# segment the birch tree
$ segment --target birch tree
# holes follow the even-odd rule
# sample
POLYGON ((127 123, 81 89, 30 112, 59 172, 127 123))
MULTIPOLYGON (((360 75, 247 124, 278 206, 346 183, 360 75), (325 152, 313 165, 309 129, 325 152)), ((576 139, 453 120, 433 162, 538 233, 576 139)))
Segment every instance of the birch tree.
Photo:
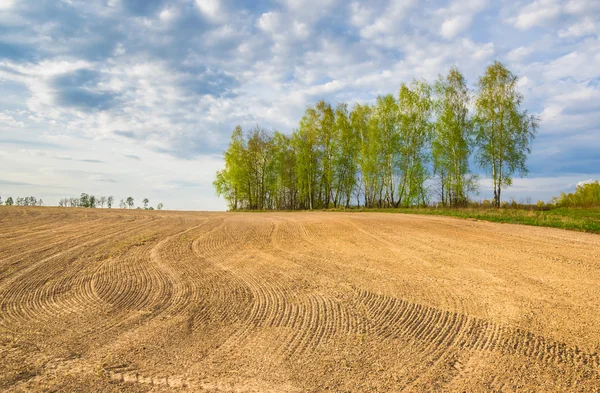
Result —
POLYGON ((432 155, 434 172, 439 182, 440 199, 442 204, 454 207, 465 206, 467 202, 469 193, 477 191, 477 177, 469 173, 469 158, 474 140, 472 122, 469 115, 470 94, 464 77, 457 68, 452 67, 446 77, 440 77, 434 87, 436 97, 435 104, 436 118, 434 134, 432 145, 432 155))
POLYGON ((334 208, 342 204, 346 207, 350 207, 350 200, 358 179, 356 180, 359 149, 359 139, 357 131, 352 126, 351 120, 347 104, 341 103, 336 107, 335 114, 335 133, 337 140, 334 160, 335 176, 334 174, 335 189, 334 208))
POLYGON ((319 117, 317 111, 313 108, 308 108, 305 113, 300 123, 299 129, 293 134, 292 141, 293 147, 296 152, 296 175, 298 183, 298 189, 300 200, 300 207, 306 209, 311 209, 319 207, 318 200, 318 191, 321 170, 320 166, 319 133, 319 117))
POLYGON ((476 143, 478 150, 476 158, 481 167, 491 175, 493 184, 494 205, 500 208, 501 194, 502 190, 512 184, 513 174, 518 173, 522 176, 526 175, 528 171, 526 164, 527 155, 531 153, 531 146, 539 125, 539 118, 533 115, 529 115, 527 111, 521 108, 524 97, 518 90, 518 77, 511 72, 501 63, 497 61, 488 67, 484 75, 479 78, 477 88, 475 123, 476 143))
POLYGON ((431 87, 424 81, 414 81, 410 86, 403 84, 400 89, 398 104, 399 109, 400 133, 399 141, 400 149, 399 165, 400 173, 397 206, 410 206, 416 204, 426 205, 427 201, 427 191, 425 183, 429 176, 427 165, 431 157, 427 150, 431 140, 432 132, 431 118, 433 107, 431 96, 431 87))

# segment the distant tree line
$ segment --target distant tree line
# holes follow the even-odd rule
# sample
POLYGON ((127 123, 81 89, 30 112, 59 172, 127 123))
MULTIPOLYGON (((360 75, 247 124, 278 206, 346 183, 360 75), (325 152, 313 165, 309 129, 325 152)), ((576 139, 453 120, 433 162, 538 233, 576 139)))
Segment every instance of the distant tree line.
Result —
POLYGON ((445 77, 440 76, 434 84, 421 80, 401 85, 398 95, 378 96, 374 105, 356 103, 350 110, 345 102, 334 107, 322 100, 313 107, 307 108, 298 128, 289 136, 280 132, 269 132, 257 126, 245 133, 239 125, 233 132, 230 143, 224 154, 225 168, 218 172, 214 184, 217 194, 227 200, 230 209, 276 210, 313 209, 357 206, 372 207, 405 207, 428 204, 433 196, 445 206, 466 206, 470 194, 478 192, 478 176, 470 170, 470 162, 476 163, 492 178, 494 190, 493 206, 500 207, 501 191, 512 183, 512 177, 516 172, 523 176, 527 174, 526 160, 540 120, 521 108, 523 97, 517 88, 518 77, 499 62, 494 62, 478 80, 474 95, 468 88, 464 77, 456 67, 451 68, 445 77))
MULTIPOLYGON (((71 207, 94 208, 112 208, 115 201, 113 196, 103 196, 97 197, 83 192, 79 197, 75 197, 63 198, 59 200, 58 205, 60 207, 71 207)), ((8 197, 5 202, 0 195, 0 205, 4 204, 8 206, 16 205, 17 206, 43 206, 43 200, 32 196, 30 197, 18 197, 15 199, 8 197)), ((134 198, 130 197, 121 200, 119 206, 122 210, 126 208, 131 209, 135 208, 134 198)), ((149 205, 149 198, 144 198, 142 202, 144 207, 138 207, 138 209, 154 210, 162 210, 164 206, 164 203, 159 203, 155 208, 149 205)))
POLYGON ((8 206, 16 205, 17 206, 43 206, 43 201, 40 197, 40 200, 33 196, 28 197, 17 197, 14 201, 12 197, 8 197, 5 202, 4 202, 0 196, 0 205, 4 204, 8 206))
MULTIPOLYGON (((97 197, 83 192, 79 197, 63 198, 59 201, 58 206, 65 207, 98 208, 96 207, 104 208, 105 205, 108 208, 112 208, 115 201, 113 196, 104 197, 106 196, 97 197)), ((120 199, 119 208, 124 209, 131 209, 135 208, 134 198, 129 197, 121 200, 120 199)), ((148 198, 143 198, 143 209, 150 210, 155 210, 155 207, 149 206, 149 202, 148 198)), ((164 207, 163 203, 159 203, 156 208, 156 210, 160 210, 164 207)), ((138 209, 142 209, 142 207, 138 207, 138 209)))

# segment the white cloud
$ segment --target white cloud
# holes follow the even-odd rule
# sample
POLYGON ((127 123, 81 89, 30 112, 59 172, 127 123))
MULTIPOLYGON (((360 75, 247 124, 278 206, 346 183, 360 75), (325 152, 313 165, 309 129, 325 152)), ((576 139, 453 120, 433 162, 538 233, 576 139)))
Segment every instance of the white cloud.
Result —
POLYGON ((0 112, 0 125, 6 125, 10 127, 23 127, 26 125, 21 121, 19 121, 15 120, 13 116, 9 114, 5 111, 6 112, 0 112))
POLYGON ((596 11, 600 10, 600 3, 596 0, 568 0, 565 5, 564 8, 566 12, 572 14, 585 16, 586 15, 593 15, 596 11))
POLYGON ((561 78, 571 77, 577 80, 588 80, 600 77, 600 67, 591 67, 592 64, 600 64, 600 39, 590 40, 580 47, 567 54, 549 62, 544 74, 547 80, 553 80, 561 78))
POLYGON ((7 10, 13 7, 15 3, 15 0, 0 0, 0 11, 5 10, 7 10))
POLYGON ((511 21, 516 27, 522 30, 526 30, 535 26, 540 26, 556 19, 561 14, 561 7, 557 0, 535 0, 520 9, 518 13, 511 21))
POLYGON ((599 22, 587 17, 582 20, 578 21, 567 28, 559 30, 558 36, 562 38, 571 37, 579 37, 590 34, 598 34, 599 30, 599 22))
POLYGON ((533 53, 533 48, 531 47, 525 47, 521 46, 517 48, 512 50, 508 53, 508 59, 514 62, 518 62, 522 61, 528 57, 529 55, 533 53))
POLYGON ((272 34, 277 32, 280 28, 280 14, 277 12, 268 12, 262 14, 258 21, 258 27, 264 31, 272 34))
POLYGON ((468 30, 471 25, 473 17, 487 6, 487 0, 456 0, 447 8, 441 9, 436 12, 443 20, 440 30, 441 37, 448 39, 452 39, 467 30, 468 30))
POLYGON ((458 15, 444 21, 441 27, 441 34, 444 38, 448 39, 452 39, 460 33, 468 29, 470 22, 470 18, 464 15, 458 15))
POLYGON ((577 185, 577 187, 581 187, 581 186, 595 182, 595 180, 593 179, 586 179, 588 180, 583 180, 578 182, 577 185))
POLYGON ((289 15, 282 16, 281 12, 268 12, 261 15, 257 22, 257 27, 273 38, 277 43, 275 48, 277 52, 284 52, 291 49, 295 40, 306 40, 310 34, 310 29, 307 24, 294 19, 289 15))
POLYGON ((195 0, 196 5, 203 15, 204 15, 210 19, 216 21, 222 19, 222 9, 221 5, 220 0, 195 0))
POLYGON ((178 11, 174 8, 167 8, 163 10, 162 10, 159 15, 159 19, 164 23, 169 24, 173 22, 177 19, 179 15, 178 11))
POLYGON ((371 14, 371 17, 363 20, 360 16, 356 16, 357 13, 363 12, 363 8, 355 3, 351 3, 352 20, 361 22, 360 33, 363 38, 369 39, 373 39, 377 37, 392 34, 402 28, 405 19, 409 11, 415 4, 415 0, 391 0, 386 7, 377 14, 371 14))

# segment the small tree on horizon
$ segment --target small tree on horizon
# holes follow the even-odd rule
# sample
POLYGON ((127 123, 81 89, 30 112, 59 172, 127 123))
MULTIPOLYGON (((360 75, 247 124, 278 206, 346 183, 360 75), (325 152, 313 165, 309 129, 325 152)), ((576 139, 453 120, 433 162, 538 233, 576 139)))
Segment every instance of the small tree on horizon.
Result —
POLYGON ((149 202, 148 198, 145 198, 143 199, 144 209, 147 209, 148 208, 148 204, 149 202))
POLYGON ((113 196, 109 196, 107 199, 107 206, 109 209, 113 207, 112 206, 114 202, 114 198, 113 196))
POLYGON ((134 207, 134 199, 132 197, 128 197, 126 201, 128 208, 130 209, 134 207))

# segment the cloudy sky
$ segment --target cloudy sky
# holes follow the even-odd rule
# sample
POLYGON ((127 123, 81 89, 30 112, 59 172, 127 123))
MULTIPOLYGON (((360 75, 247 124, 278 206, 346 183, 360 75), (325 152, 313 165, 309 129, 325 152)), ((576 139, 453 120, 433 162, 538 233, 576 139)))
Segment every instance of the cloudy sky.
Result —
MULTIPOLYGON (((221 155, 236 124, 292 132, 307 105, 322 99, 334 102, 372 102, 378 94, 397 93, 400 84, 416 77, 431 80, 454 64, 462 70, 472 87, 486 66, 498 58, 519 76, 526 107, 543 118, 530 161, 530 177, 517 181, 502 195, 545 200, 585 179, 600 179, 600 0, 455 0, 445 1, 391 0, 356 2, 337 0, 53 0, 0 0, 0 197, 34 195, 53 205, 61 198, 86 192, 98 195, 114 195, 117 200, 131 195, 139 202, 144 197, 173 209, 222 210, 226 204, 215 196, 211 185, 216 170, 222 167, 221 155)), ((481 197, 489 196, 489 188, 484 180, 481 197)))

